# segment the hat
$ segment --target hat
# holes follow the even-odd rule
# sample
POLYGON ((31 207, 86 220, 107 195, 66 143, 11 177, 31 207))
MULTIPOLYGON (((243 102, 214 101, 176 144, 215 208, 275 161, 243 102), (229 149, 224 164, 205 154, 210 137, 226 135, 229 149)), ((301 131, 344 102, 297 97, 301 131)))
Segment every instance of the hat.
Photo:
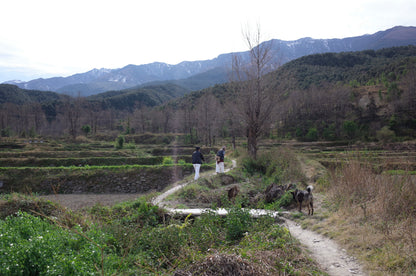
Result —
POLYGON ((201 147, 196 147, 196 150, 199 150, 200 148, 201 147))

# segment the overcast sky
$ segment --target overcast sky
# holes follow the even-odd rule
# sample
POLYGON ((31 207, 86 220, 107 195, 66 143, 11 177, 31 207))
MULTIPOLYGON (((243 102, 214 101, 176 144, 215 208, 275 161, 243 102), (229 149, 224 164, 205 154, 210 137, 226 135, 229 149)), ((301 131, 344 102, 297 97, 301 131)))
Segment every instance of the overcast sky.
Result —
POLYGON ((396 26, 416 26, 416 0, 350 0, 346 1, 328 0, 257 0, 253 1, 241 0, 112 0, 1 0, 0 5, 0 82, 13 79, 27 80, 39 77, 64 76, 88 71, 94 68, 120 68, 130 64, 145 64, 157 61, 174 64, 184 61, 212 59, 221 54, 248 50, 243 38, 242 30, 252 29, 259 25, 264 40, 274 39, 295 40, 305 37, 319 38, 342 38, 370 34, 396 26))

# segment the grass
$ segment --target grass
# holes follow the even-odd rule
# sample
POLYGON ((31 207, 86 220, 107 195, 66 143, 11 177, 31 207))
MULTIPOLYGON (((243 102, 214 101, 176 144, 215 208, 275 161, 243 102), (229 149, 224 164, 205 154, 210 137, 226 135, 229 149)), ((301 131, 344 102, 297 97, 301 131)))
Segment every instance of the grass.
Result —
POLYGON ((302 221, 302 225, 313 229, 334 239, 355 256, 364 264, 371 275, 413 275, 416 271, 416 179, 410 174, 393 175, 387 174, 377 174, 372 169, 372 164, 364 161, 351 159, 347 164, 337 170, 333 171, 320 181, 319 185, 328 191, 323 202, 325 212, 324 219, 315 216, 302 221))
POLYGON ((324 275, 318 266, 303 253, 298 244, 290 235, 286 229, 274 223, 274 218, 268 217, 254 220, 244 211, 239 208, 230 209, 230 215, 224 218, 209 212, 196 219, 188 217, 184 220, 167 220, 163 210, 147 203, 145 198, 108 207, 97 205, 75 216, 59 206, 54 207, 62 211, 51 216, 46 213, 47 209, 35 197, 14 195, 4 199, 16 205, 31 201, 32 207, 43 206, 30 213, 20 211, 16 213, 6 205, 2 205, 2 210, 9 210, 10 214, 0 221, 0 251, 9 257, 1 259, 0 275, 13 275, 46 274, 52 275, 72 274, 76 271, 86 275, 171 275, 175 272, 187 273, 198 273, 202 268, 213 273, 207 275, 216 275, 225 269, 230 273, 240 273, 250 271, 255 275, 276 274, 305 275, 309 274, 324 275))
MULTIPOLYGON (((214 176, 208 174, 182 191, 168 197, 178 207, 199 206, 205 201, 205 207, 224 207, 243 206, 279 209, 281 204, 265 205, 261 198, 261 194, 269 184, 294 180, 302 188, 306 181, 313 179, 318 202, 313 218, 297 212, 292 216, 304 227, 318 232, 334 239, 362 262, 372 275, 411 275, 416 273, 416 218, 415 213, 416 205, 414 169, 392 170, 374 169, 375 165, 386 168, 394 162, 405 165, 411 165, 409 159, 410 153, 387 151, 329 151, 324 154, 305 154, 305 148, 300 156, 292 150, 269 148, 256 164, 252 160, 244 163, 246 157, 243 150, 234 156, 238 158, 238 164, 246 164, 245 170, 214 176), (343 165, 326 174, 319 162, 321 158, 331 161, 342 161, 343 165), (238 183, 240 193, 233 203, 227 199, 227 190, 238 183), (306 177, 304 164, 308 168, 314 168, 306 177)), ((95 246, 83 236, 90 238, 90 229, 94 229, 93 237, 109 237, 99 241, 101 248, 109 248, 103 253, 105 273, 165 275, 172 275, 173 271, 196 272, 203 268, 211 268, 219 274, 226 264, 243 265, 259 273, 276 273, 294 275, 321 274, 316 265, 300 249, 296 241, 287 238, 283 230, 269 220, 248 222, 243 219, 244 215, 236 213, 228 222, 212 214, 207 214, 200 219, 168 220, 163 211, 143 203, 150 199, 143 199, 111 207, 95 206, 82 213, 69 213, 61 207, 49 202, 37 202, 33 197, 12 194, 0 196, 2 218, 15 216, 19 210, 34 216, 41 214, 46 223, 53 223, 48 218, 60 218, 60 225, 52 231, 69 231, 71 236, 78 231, 86 243, 95 246)), ((57 143, 50 143, 49 148, 45 145, 28 145, 25 150, 17 149, 12 152, 1 151, 2 158, 30 155, 36 158, 37 154, 49 157, 61 156, 79 156, 83 158, 94 156, 134 156, 135 149, 121 150, 117 152, 112 147, 105 151, 106 144, 69 146, 57 143)), ((134 170, 144 166, 115 165, 117 166, 24 167, 20 168, 22 172, 33 169, 41 173, 55 171, 67 175, 71 170, 76 173, 118 170, 134 170)), ((94 262, 94 274, 101 274, 102 261, 99 257, 94 262)), ((205 169, 212 169, 211 164, 205 164, 205 169)), ((67 236, 69 233, 59 233, 58 236, 67 236)), ((166 160, 165 165, 172 165, 170 160, 166 160)), ((192 181, 192 175, 184 178, 192 181)), ((34 219, 28 217, 28 225, 34 219)), ((4 172, 11 168, 0 168, 4 172)))

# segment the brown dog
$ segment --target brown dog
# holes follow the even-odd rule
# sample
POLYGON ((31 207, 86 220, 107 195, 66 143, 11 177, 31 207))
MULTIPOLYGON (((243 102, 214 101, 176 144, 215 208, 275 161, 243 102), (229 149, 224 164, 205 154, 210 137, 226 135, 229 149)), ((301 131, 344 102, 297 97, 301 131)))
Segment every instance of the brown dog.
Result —
POLYGON ((301 212, 302 205, 304 202, 308 208, 308 215, 313 215, 314 211, 313 202, 313 194, 312 196, 313 185, 312 187, 311 185, 306 188, 306 192, 305 190, 300 190, 296 189, 296 190, 291 192, 295 201, 297 202, 299 208, 299 212, 301 212))

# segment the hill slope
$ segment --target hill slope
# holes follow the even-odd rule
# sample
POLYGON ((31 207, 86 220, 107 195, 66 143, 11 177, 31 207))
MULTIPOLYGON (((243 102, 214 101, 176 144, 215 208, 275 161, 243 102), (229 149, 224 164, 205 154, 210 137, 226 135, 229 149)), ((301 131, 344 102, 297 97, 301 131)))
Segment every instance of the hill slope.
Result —
POLYGON ((39 103, 52 102, 61 100, 66 96, 53 92, 34 90, 30 90, 22 89, 14 85, 6 84, 0 84, 0 104, 9 103, 20 105, 28 103, 39 103))
MULTIPOLYGON (((376 50, 367 50, 358 52, 329 53, 310 55, 291 61, 265 76, 273 88, 272 89, 279 99, 275 104, 275 122, 279 122, 278 127, 279 135, 315 140, 319 139, 332 140, 345 138, 350 139, 359 137, 365 139, 373 139, 378 134, 391 137, 398 136, 416 137, 416 96, 414 92, 416 71, 416 46, 404 46, 376 50), (384 133, 380 132, 385 127, 384 133)), ((236 102, 227 83, 191 93, 168 104, 178 109, 188 106, 194 106, 204 94, 212 94, 222 103, 230 104, 236 102)))
POLYGON ((332 53, 316 54, 302 57, 284 65, 279 69, 269 74, 277 82, 275 83, 286 89, 305 89, 311 86, 319 86, 328 83, 340 83, 347 84, 354 81, 358 85, 364 85, 372 81, 374 82, 379 79, 384 75, 391 74, 399 75, 403 73, 409 60, 416 58, 416 46, 405 46, 401 47, 395 47, 382 49, 377 51, 369 50, 358 52, 332 53))
POLYGON ((100 103, 102 108, 105 109, 112 108, 120 110, 132 111, 132 109, 146 106, 148 107, 152 107, 160 105, 170 100, 184 96, 189 90, 178 85, 166 83, 158 85, 156 84, 142 87, 127 89, 119 91, 111 91, 92 96, 85 98, 90 102, 95 102, 100 103))
MULTIPOLYGON (((13 83, 22 88, 50 91, 54 91, 62 93, 80 93, 85 96, 111 90, 119 90, 151 82, 184 79, 195 76, 190 82, 194 83, 194 87, 200 89, 220 83, 227 79, 226 71, 219 76, 210 75, 211 80, 207 82, 207 76, 199 75, 203 79, 198 79, 196 75, 218 68, 228 68, 235 53, 221 54, 214 59, 201 61, 187 61, 174 65, 157 62, 143 65, 131 65, 118 69, 96 69, 64 78, 60 77, 45 79, 38 79, 27 82, 13 83)), ((368 49, 376 50, 387 47, 399 46, 416 45, 416 27, 404 27, 398 26, 385 31, 381 31, 374 34, 340 39, 320 39, 304 38, 293 41, 273 40, 263 43, 272 43, 273 51, 277 53, 276 57, 281 64, 303 56, 318 53, 337 52, 360 51, 368 49)), ((248 52, 241 53, 243 60, 247 58, 248 52)))

